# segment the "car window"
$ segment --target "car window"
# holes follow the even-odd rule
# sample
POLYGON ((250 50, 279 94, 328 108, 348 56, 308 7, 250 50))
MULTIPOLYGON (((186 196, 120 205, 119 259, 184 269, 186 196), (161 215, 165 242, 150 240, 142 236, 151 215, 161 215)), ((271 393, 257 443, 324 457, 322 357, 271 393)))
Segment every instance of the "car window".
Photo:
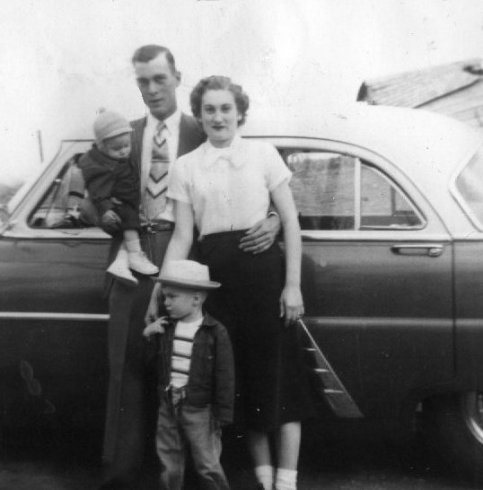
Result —
POLYGON ((398 228, 403 229, 422 227, 423 222, 421 215, 400 188, 378 169, 354 156, 325 152, 308 152, 282 150, 281 153, 293 174, 290 184, 298 211, 301 228, 308 230, 346 230, 398 228))
POLYGON ((463 168, 457 177, 455 182, 456 186, 458 200, 462 203, 464 208, 476 222, 479 228, 483 230, 483 149, 480 149, 463 168))
POLYGON ((46 192, 31 214, 28 221, 30 226, 36 228, 85 228, 97 226, 98 221, 97 214, 94 207, 88 197, 81 171, 77 165, 78 160, 81 154, 76 154, 68 160, 66 162, 51 184, 46 192))
POLYGON ((393 228, 407 228, 420 227, 422 224, 422 220, 416 209, 401 190, 396 187, 386 176, 374 168, 362 163, 361 168, 361 181, 360 192, 361 202, 360 211, 361 215, 360 224, 360 229, 393 228))

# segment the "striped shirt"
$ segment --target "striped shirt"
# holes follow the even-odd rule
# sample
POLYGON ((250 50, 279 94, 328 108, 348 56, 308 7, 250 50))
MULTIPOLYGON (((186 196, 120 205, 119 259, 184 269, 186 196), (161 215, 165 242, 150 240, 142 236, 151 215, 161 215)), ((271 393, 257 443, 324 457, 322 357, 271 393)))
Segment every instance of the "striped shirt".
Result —
POLYGON ((175 328, 172 354, 171 359, 171 385, 177 389, 186 385, 188 380, 194 338, 197 331, 202 324, 203 318, 190 322, 178 321, 175 328))

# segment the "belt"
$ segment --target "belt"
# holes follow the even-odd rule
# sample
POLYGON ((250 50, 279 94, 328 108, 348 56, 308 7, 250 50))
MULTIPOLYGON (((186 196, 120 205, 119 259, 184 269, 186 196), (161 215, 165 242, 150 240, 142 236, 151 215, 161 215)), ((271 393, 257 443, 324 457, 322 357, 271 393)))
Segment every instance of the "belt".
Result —
POLYGON ((166 220, 155 220, 141 225, 141 231, 145 233, 151 234, 164 231, 172 231, 174 228, 174 223, 170 221, 166 220))

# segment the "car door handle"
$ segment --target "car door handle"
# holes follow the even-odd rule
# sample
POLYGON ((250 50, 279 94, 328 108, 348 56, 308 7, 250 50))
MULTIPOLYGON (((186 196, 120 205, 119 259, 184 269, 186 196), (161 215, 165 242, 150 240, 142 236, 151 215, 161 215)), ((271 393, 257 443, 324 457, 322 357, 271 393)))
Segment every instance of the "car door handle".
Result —
POLYGON ((391 251, 396 254, 401 255, 426 255, 430 257, 439 257, 442 253, 444 248, 444 244, 426 243, 404 243, 391 246, 391 251))

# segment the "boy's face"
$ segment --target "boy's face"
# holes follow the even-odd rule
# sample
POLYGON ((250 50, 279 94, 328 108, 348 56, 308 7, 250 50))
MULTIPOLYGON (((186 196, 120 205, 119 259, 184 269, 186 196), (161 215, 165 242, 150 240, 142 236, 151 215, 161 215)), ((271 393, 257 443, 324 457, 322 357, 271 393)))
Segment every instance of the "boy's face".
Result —
POLYGON ((202 293, 172 286, 163 286, 162 290, 164 298, 164 304, 170 317, 177 320, 181 320, 183 319, 190 320, 189 316, 198 313, 202 303, 201 299, 202 293))
POLYGON ((125 133, 120 135, 104 140, 100 146, 102 151, 111 158, 117 160, 124 159, 128 158, 131 152, 131 133, 125 133))

